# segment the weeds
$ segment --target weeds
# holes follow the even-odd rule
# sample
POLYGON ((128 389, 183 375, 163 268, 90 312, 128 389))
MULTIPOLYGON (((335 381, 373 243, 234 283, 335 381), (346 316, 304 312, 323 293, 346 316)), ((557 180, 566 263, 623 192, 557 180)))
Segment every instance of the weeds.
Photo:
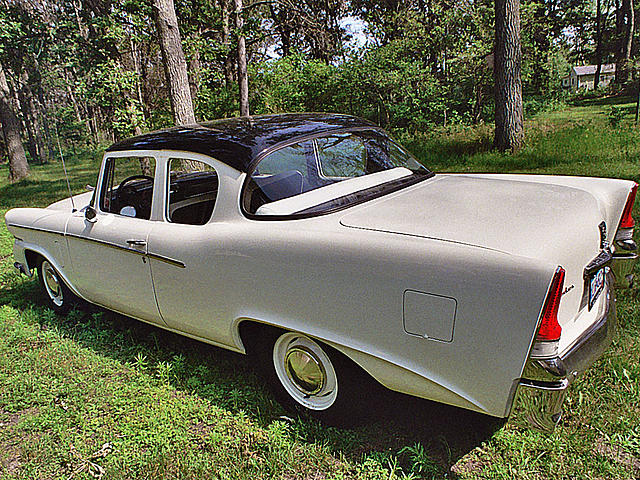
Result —
MULTIPOLYGON (((522 429, 509 422, 496 432, 485 417, 415 399, 392 395, 378 421, 354 430, 335 429, 308 419, 289 417, 265 391, 247 358, 199 343, 111 313, 80 308, 61 318, 46 307, 35 281, 19 276, 12 267, 12 237, 0 222, 0 478, 5 479, 58 478, 92 478, 93 474, 112 479, 219 478, 406 478, 604 478, 631 479, 640 476, 640 391, 640 291, 637 287, 618 296, 620 332, 610 350, 570 389, 564 422, 552 435, 522 429)), ((546 109, 527 124, 527 146, 515 155, 500 154, 491 150, 491 127, 459 128, 402 138, 425 164, 437 171, 508 171, 621 177, 640 180, 640 137, 631 123, 629 104, 592 99, 565 110, 546 109), (619 105, 621 118, 615 128, 609 124, 609 105, 619 105)), ((13 206, 43 206, 66 195, 59 164, 33 165, 31 180, 9 186, 6 165, 0 165, 0 215, 13 206)), ((80 193, 87 183, 95 183, 99 154, 85 152, 68 161, 73 190, 80 193)))

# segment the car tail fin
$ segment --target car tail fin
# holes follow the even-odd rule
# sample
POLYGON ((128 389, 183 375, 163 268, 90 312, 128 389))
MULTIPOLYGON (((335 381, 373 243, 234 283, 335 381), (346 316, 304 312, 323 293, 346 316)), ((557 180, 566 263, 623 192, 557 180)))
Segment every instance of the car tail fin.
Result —
POLYGON ((554 275, 544 303, 534 344, 532 351, 532 357, 548 357, 557 354, 558 344, 562 331, 558 318, 558 311, 563 292, 564 282, 566 272, 563 267, 558 267, 554 275))

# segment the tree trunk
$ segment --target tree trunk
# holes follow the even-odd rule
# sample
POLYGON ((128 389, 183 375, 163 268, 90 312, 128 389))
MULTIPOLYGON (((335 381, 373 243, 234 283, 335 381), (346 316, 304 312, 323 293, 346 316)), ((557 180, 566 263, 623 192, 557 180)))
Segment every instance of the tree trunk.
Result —
POLYGON ((153 0, 153 11, 159 37, 166 78, 169 88, 171 106, 175 124, 179 125, 192 124, 196 122, 190 90, 186 62, 182 46, 173 0, 153 0))
POLYGON ((601 70, 602 62, 602 35, 601 12, 601 0, 597 0, 596 5, 596 70, 594 78, 594 90, 597 90, 599 86, 601 70))
POLYGON ((234 81, 234 70, 233 59, 231 53, 231 21, 230 0, 221 0, 222 31, 222 43, 227 49, 224 61, 224 70, 225 82, 228 87, 232 85, 234 81))
POLYGON ((43 121, 44 132, 47 149, 47 155, 46 157, 47 161, 52 160, 55 156, 52 139, 48 116, 47 114, 46 103, 44 99, 44 95, 42 91, 41 87, 38 87, 38 93, 35 99, 37 107, 43 121))
POLYGON ((509 150, 514 151, 519 149, 522 145, 524 140, 521 71, 520 16, 520 0, 495 0, 495 61, 494 66, 495 98, 495 131, 494 146, 501 151, 509 150))
POLYGON ((625 65, 625 74, 628 79, 629 67, 629 63, 631 58, 633 38, 635 25, 634 0, 627 0, 627 21, 625 35, 625 49, 624 53, 625 65))
POLYGON ((15 93, 14 105, 16 106, 15 111, 20 113, 18 117, 21 122, 23 134, 26 134, 26 147, 31 159, 32 163, 41 163, 38 152, 38 148, 34 134, 32 120, 28 105, 27 100, 21 85, 14 84, 8 88, 15 93))
POLYGON ((141 72, 139 67, 140 63, 138 59, 138 50, 135 45, 131 36, 130 38, 131 56, 135 73, 136 71, 136 88, 137 100, 142 111, 143 117, 143 122, 146 122, 146 112, 144 106, 144 101, 142 93, 142 87, 141 87, 143 76, 141 72))
POLYGON ((26 178, 29 174, 29 168, 20 136, 20 123, 13 109, 11 102, 11 94, 2 65, 0 65, 0 120, 9 157, 9 177, 10 181, 18 181, 26 178))
POLYGON ((235 19, 237 35, 237 41, 238 45, 237 50, 238 76, 239 92, 240 114, 242 116, 249 116, 248 87, 247 65, 245 39, 243 31, 242 0, 235 0, 235 19))
POLYGON ((616 83, 621 85, 627 82, 629 70, 629 63, 631 56, 632 45, 635 20, 634 7, 633 0, 623 0, 617 4, 616 15, 616 33, 617 41, 616 64, 616 83))
POLYGON ((42 128, 40 123, 39 110, 37 106, 36 100, 30 85, 30 79, 28 73, 24 71, 21 75, 20 95, 21 102, 25 107, 25 121, 29 123, 35 146, 36 157, 40 164, 46 163, 45 143, 42 128))
POLYGON ((532 28, 532 40, 535 52, 536 59, 533 63, 533 73, 532 84, 535 91, 538 95, 543 95, 548 92, 550 75, 547 61, 550 48, 550 36, 547 11, 547 2, 544 0, 536 0, 533 4, 533 10, 534 22, 532 28))
POLYGON ((189 78, 190 84, 190 91, 193 102, 197 100, 200 87, 201 79, 201 70, 200 51, 197 47, 194 52, 192 57, 189 62, 189 70, 190 74, 189 78))

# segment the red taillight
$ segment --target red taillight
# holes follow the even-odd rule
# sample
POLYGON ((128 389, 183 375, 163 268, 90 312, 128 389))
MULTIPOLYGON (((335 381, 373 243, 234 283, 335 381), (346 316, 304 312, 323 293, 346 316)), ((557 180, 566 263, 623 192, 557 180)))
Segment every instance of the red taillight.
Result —
POLYGON ((560 339, 562 329, 558 321, 557 316, 563 289, 565 275, 565 271, 562 267, 558 267, 552 281, 552 283, 543 308, 541 322, 536 339, 538 341, 555 341, 560 339))
POLYGON ((632 228, 636 225, 632 216, 632 212, 637 191, 638 184, 635 182, 628 196, 626 204, 624 208, 619 228, 632 228))

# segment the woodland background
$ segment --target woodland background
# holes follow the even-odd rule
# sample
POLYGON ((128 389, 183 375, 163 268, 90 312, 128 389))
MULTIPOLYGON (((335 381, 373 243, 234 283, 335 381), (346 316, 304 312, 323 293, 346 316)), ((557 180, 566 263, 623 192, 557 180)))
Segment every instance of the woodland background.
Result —
MULTIPOLYGON (((390 129, 405 140, 463 126, 493 122, 495 113, 493 64, 495 10, 501 2, 509 12, 520 7, 521 43, 520 73, 526 115, 560 106, 569 99, 561 87, 561 79, 574 64, 617 63, 616 81, 609 93, 635 93, 637 43, 634 0, 521 0, 423 0, 246 0, 244 6, 240 0, 175 0, 175 9, 188 75, 189 88, 197 121, 238 115, 242 111, 238 94, 239 39, 245 44, 251 114, 299 111, 328 111, 358 115, 390 129)), ((30 163, 42 163, 56 157, 58 137, 64 148, 108 143, 124 137, 174 124, 168 82, 165 73, 153 4, 169 3, 163 0, 0 0, 0 86, 6 101, 3 110, 13 110, 30 163)), ((0 161, 7 161, 10 151, 6 133, 0 141, 0 161)), ((3 113, 0 122, 5 128, 10 122, 3 113)))

